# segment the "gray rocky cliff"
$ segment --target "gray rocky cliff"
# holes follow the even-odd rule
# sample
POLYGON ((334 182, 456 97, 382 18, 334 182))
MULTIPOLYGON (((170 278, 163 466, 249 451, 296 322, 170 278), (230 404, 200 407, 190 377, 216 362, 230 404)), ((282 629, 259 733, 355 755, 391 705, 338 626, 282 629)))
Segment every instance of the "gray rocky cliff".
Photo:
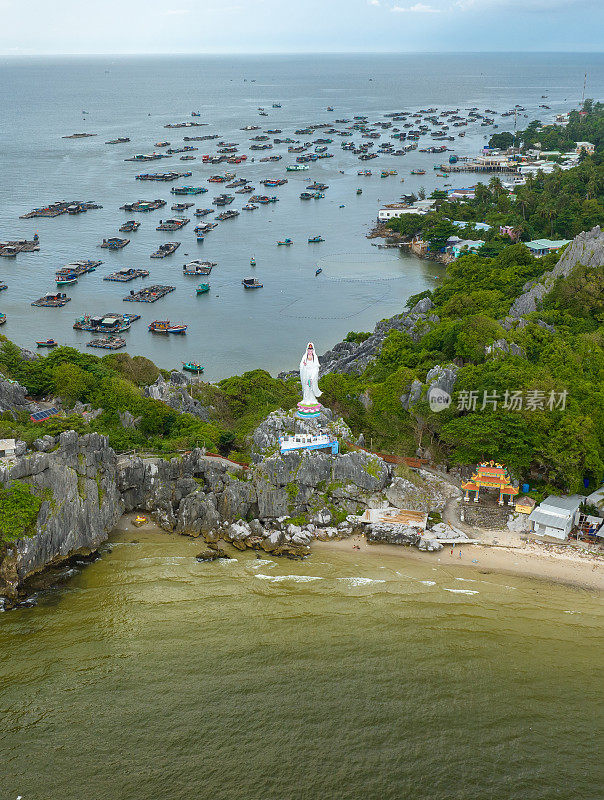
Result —
POLYGON ((121 515, 123 507, 117 486, 117 460, 105 437, 95 434, 80 436, 70 430, 59 437, 57 449, 51 452, 32 452, 0 467, 0 483, 7 486, 14 481, 22 481, 30 485, 35 493, 44 498, 38 516, 35 535, 18 541, 8 546, 3 572, 4 586, 0 577, 0 593, 11 597, 25 578, 52 563, 69 557, 77 553, 91 553, 100 546, 121 515))
POLYGON ((575 237, 566 248, 554 268, 549 272, 544 274, 537 284, 532 285, 528 284, 524 288, 524 292, 512 304, 509 314, 511 318, 516 319, 535 312, 544 296, 551 290, 557 278, 562 277, 567 277, 578 264, 589 267, 598 267, 604 265, 604 233, 598 225, 589 231, 584 232, 575 237))

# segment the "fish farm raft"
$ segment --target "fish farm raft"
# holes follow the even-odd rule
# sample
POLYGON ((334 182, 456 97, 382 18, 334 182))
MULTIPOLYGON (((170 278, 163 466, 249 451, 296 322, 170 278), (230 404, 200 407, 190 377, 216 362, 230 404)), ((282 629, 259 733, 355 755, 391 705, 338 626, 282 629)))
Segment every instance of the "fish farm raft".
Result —
POLYGON ((124 301, 141 302, 151 303, 155 302, 176 289, 174 286, 160 285, 152 285, 154 286, 146 287, 136 292, 133 289, 128 296, 124 297, 124 301))

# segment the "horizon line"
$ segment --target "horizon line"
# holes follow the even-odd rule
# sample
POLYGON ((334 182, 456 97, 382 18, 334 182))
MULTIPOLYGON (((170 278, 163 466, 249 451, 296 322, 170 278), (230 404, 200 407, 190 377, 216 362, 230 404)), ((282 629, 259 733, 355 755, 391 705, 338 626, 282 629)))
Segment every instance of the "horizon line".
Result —
POLYGON ((238 51, 222 50, 201 52, 197 51, 121 52, 6 52, 0 51, 0 58, 65 57, 96 57, 100 58, 111 57, 163 57, 186 56, 202 57, 219 56, 305 56, 330 55, 337 56, 356 55, 360 56, 381 55, 499 55, 520 53, 524 54, 541 55, 573 54, 580 55, 604 55, 604 50, 587 49, 583 50, 572 49, 542 50, 530 50, 526 49, 514 50, 495 49, 493 50, 329 50, 297 50, 283 51, 277 50, 255 51, 238 51))

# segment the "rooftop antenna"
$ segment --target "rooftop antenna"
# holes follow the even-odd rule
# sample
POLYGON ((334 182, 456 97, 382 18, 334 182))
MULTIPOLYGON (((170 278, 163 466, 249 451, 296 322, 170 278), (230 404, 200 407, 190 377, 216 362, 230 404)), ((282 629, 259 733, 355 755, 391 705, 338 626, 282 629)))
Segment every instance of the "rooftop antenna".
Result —
POLYGON ((581 109, 583 109, 584 104, 585 100, 585 96, 587 77, 587 71, 584 75, 584 79, 582 95, 581 109))

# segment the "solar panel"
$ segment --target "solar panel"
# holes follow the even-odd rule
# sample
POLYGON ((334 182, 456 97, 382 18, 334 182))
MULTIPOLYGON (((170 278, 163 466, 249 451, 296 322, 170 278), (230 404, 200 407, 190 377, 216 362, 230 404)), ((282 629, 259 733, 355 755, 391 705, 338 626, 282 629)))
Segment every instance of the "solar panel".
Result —
POLYGON ((60 413, 60 411, 53 407, 53 408, 41 411, 35 413, 30 415, 30 419, 35 422, 40 422, 45 420, 60 413))

